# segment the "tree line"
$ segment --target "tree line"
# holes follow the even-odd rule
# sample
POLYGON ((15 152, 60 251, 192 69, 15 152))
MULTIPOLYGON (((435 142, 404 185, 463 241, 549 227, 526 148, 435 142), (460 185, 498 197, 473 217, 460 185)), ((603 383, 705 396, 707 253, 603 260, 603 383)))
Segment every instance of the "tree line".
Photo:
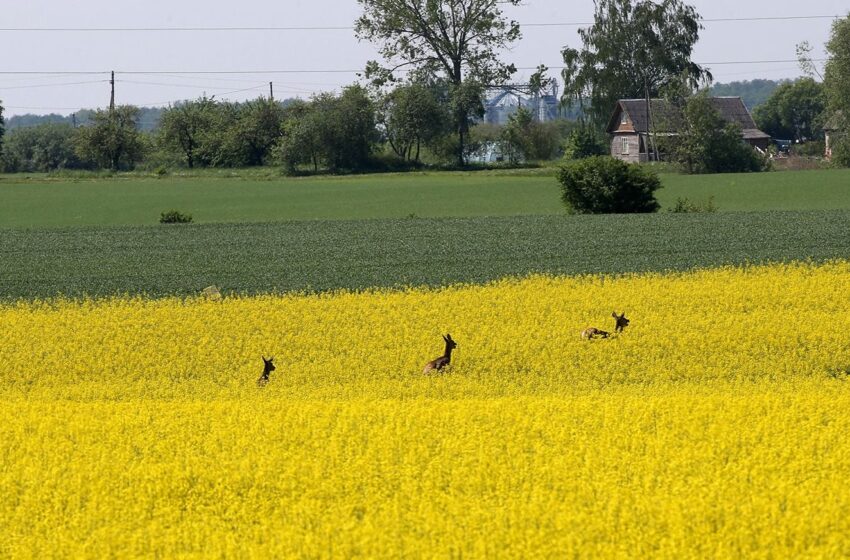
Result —
MULTIPOLYGON (((158 129, 144 135, 139 129, 139 108, 127 106, 92 113, 87 125, 74 129, 55 123, 9 133, 2 158, 5 170, 46 170, 58 168, 131 169, 141 163, 149 166, 224 167, 279 165, 293 173, 415 167, 424 162, 463 166, 484 147, 497 143, 508 162, 551 158, 564 153, 573 158, 610 152, 603 133, 618 98, 645 99, 649 115, 650 99, 663 98, 676 104, 685 122, 678 141, 670 143, 654 133, 649 135, 651 154, 663 152, 691 172, 749 170, 757 167, 732 127, 724 123, 705 100, 713 78, 709 70, 692 61, 693 49, 703 28, 697 9, 681 0, 596 0, 593 25, 579 30, 582 47, 562 49, 564 93, 561 102, 578 111, 575 125, 539 123, 532 112, 520 108, 502 128, 482 126, 485 89, 506 82, 517 70, 498 56, 522 37, 519 25, 504 15, 503 5, 519 5, 520 0, 457 0, 449 3, 426 0, 357 0, 363 12, 354 24, 357 37, 375 44, 382 60, 367 62, 361 84, 350 85, 337 94, 323 93, 303 102, 281 103, 262 98, 243 103, 230 103, 204 97, 176 104, 162 111, 158 129), (696 161, 712 161, 711 165, 695 165, 696 161)), ((847 121, 850 85, 850 25, 847 18, 835 22, 827 48, 829 59, 822 82, 807 79, 781 84, 756 112, 757 122, 770 134, 799 141, 819 139, 824 121, 838 122, 834 141, 836 161, 845 162, 847 121)), ((535 96, 546 88, 548 68, 539 67, 529 82, 535 96)))
MULTIPOLYGON (((75 127, 65 122, 47 122, 34 126, 13 129, 3 141, 2 165, 5 172, 45 172, 63 169, 124 171, 142 166, 147 169, 182 167, 190 168, 243 167, 270 165, 281 166, 289 173, 346 172, 421 167, 427 154, 428 163, 455 166, 460 143, 445 83, 437 82, 399 84, 384 95, 357 84, 343 88, 339 94, 322 93, 309 100, 276 101, 263 97, 239 104, 204 97, 175 104, 161 112, 158 128, 146 133, 139 128, 140 108, 120 104, 112 110, 93 110, 85 124, 75 127)), ((507 162, 550 159, 558 155, 563 138, 570 128, 569 123, 542 123, 535 120, 527 109, 520 109, 504 127, 470 127, 466 132, 462 156, 465 161, 488 143, 505 141, 507 162)), ((483 117, 483 103, 471 114, 470 119, 483 117)))

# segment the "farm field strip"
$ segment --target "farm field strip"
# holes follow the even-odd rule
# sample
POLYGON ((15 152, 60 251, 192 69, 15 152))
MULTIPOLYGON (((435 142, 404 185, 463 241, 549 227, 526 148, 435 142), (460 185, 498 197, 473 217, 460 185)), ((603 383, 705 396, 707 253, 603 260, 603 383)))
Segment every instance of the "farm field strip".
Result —
POLYGON ((433 555, 517 557, 532 551, 541 556, 667 557, 756 555, 841 557, 850 553, 850 495, 844 477, 850 465, 850 318, 845 308, 850 282, 850 261, 728 268, 683 273, 563 277, 541 276, 438 289, 224 297, 220 302, 200 298, 52 300, 0 304, 4 336, 0 351, 0 554, 11 556, 87 555, 387 557, 433 555), (440 353, 445 331, 460 343, 449 372, 423 376, 422 363, 440 353), (633 324, 609 340, 581 341, 579 331, 589 325, 612 328, 611 310, 625 311, 633 324), (277 368, 264 390, 256 387, 263 355, 275 355, 277 368))
POLYGON ((487 282, 508 276, 522 276, 532 273, 571 274, 615 274, 777 261, 820 261, 850 257, 850 211, 672 215, 565 216, 293 222, 229 225, 207 225, 21 230, 0 230, 0 300, 53 297, 60 294, 73 297, 144 293, 149 297, 195 294, 213 283, 227 292, 248 294, 310 290, 317 291, 487 282))
MULTIPOLYGON (((0 176, 0 228, 43 228, 123 225, 156 225, 161 212, 173 209, 192 214, 196 223, 268 222, 294 220, 397 219, 412 215, 426 218, 533 215, 557 215, 565 213, 553 169, 468 172, 438 172, 326 177, 283 178, 273 169, 263 178, 248 170, 183 177, 140 178, 130 175, 111 178, 81 179, 32 175, 0 176)), ((850 170, 826 170, 693 176, 662 173, 663 188, 656 193, 663 208, 673 207, 680 196, 704 204, 711 197, 721 212, 752 211, 850 209, 850 170)))
POLYGON ((755 557, 846 557, 850 552, 846 473, 850 467, 850 445, 847 438, 850 404, 846 384, 800 382, 791 387, 718 386, 695 396, 684 389, 652 390, 625 388, 573 396, 446 400, 301 401, 272 396, 227 401, 29 402, 4 417, 0 430, 2 514, 0 553, 10 557, 231 557, 396 558, 402 556, 469 556, 494 558, 588 556, 612 558, 755 557))

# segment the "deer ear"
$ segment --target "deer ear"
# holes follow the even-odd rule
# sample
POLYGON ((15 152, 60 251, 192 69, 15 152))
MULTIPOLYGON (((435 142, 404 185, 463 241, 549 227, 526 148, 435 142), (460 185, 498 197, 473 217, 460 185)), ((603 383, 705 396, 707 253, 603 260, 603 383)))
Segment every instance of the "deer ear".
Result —
POLYGON ((612 312, 612 317, 617 318, 618 318, 618 316, 616 312, 614 312, 616 311, 612 312))
POLYGON ((447 335, 442 335, 442 338, 445 339, 443 340, 447 342, 449 341, 449 337, 445 336, 447 335))

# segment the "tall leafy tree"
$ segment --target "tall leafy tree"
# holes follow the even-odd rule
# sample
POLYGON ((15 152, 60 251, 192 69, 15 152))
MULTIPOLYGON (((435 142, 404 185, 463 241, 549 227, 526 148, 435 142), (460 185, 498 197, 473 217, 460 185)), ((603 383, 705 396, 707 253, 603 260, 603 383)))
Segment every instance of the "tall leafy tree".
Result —
POLYGON ((534 124, 533 115, 527 108, 520 106, 516 112, 509 116, 508 121, 501 131, 501 137, 504 149, 510 163, 514 163, 524 158, 528 158, 531 150, 529 138, 529 131, 534 124))
POLYGON ((269 157, 272 149, 283 133, 283 107, 273 99, 261 98, 241 104, 239 108, 237 122, 230 130, 229 143, 233 151, 241 153, 243 164, 250 166, 263 165, 269 157))
POLYGON ((78 130, 76 141, 76 151, 81 159, 95 162, 98 166, 114 170, 131 169, 141 160, 144 154, 144 142, 136 125, 141 111, 136 106, 116 106, 114 110, 98 110, 91 117, 91 124, 78 130))
POLYGON ((277 157, 290 172, 295 172, 299 164, 312 163, 314 170, 318 170, 320 163, 332 172, 347 170, 359 170, 368 167, 377 136, 375 117, 375 106, 364 87, 355 85, 344 88, 339 96, 329 93, 323 93, 313 98, 309 104, 298 104, 287 110, 283 136, 277 146, 277 157))
POLYGON ((328 94, 321 95, 314 101, 316 116, 312 122, 318 129, 316 133, 321 152, 328 167, 332 172, 363 169, 368 166, 377 136, 375 117, 375 105, 364 88, 357 85, 345 87, 339 97, 328 94))
POLYGON ((480 108, 480 87, 476 88, 479 95, 479 100, 472 99, 472 89, 466 86, 470 81, 488 85, 502 82, 515 72, 515 66, 500 61, 497 53, 521 37, 518 23, 506 20, 501 8, 505 4, 518 5, 521 0, 357 0, 363 11, 355 26, 357 37, 377 43, 386 67, 373 60, 367 64, 366 76, 380 84, 394 79, 393 73, 401 68, 414 69, 442 76, 450 85, 449 92, 454 97, 453 108, 454 125, 459 141, 457 152, 458 163, 464 165, 465 144, 470 125, 470 115, 480 108))
POLYGON ((811 78, 803 78, 795 82, 781 84, 764 104, 755 109, 753 115, 757 123, 762 130, 774 137, 792 139, 796 141, 803 141, 822 137, 822 115, 825 109, 824 85, 811 78))
POLYGON ((848 16, 833 23, 830 39, 826 46, 829 57, 824 74, 824 85, 828 111, 831 121, 837 128, 833 141, 833 159, 841 165, 850 166, 850 14, 848 16))
POLYGON ((314 111, 312 102, 296 101, 284 110, 283 135, 275 148, 275 153, 279 162, 283 164, 289 174, 293 174, 297 171, 298 165, 308 163, 312 165, 314 172, 318 172, 321 157, 321 149, 318 132, 320 127, 318 123, 319 115, 314 111))
POLYGON ((566 47, 561 51, 565 66, 562 72, 564 83, 564 102, 581 104, 588 111, 598 126, 606 122, 617 100, 622 98, 647 99, 658 96, 669 83, 685 78, 693 89, 711 80, 711 72, 690 60, 702 26, 696 9, 680 0, 662 0, 658 2, 647 0, 595 0, 594 25, 578 31, 584 45, 581 50, 566 47))
POLYGON ((679 128, 679 135, 662 138, 663 150, 688 173, 754 172, 764 170, 764 164, 753 148, 742 141, 740 124, 726 122, 712 104, 706 90, 685 100, 682 109, 682 118, 679 128))
POLYGON ((428 145, 446 132, 449 119, 446 108, 440 101, 436 89, 415 81, 398 87, 383 98, 380 116, 387 140, 396 155, 408 161, 419 161, 421 145, 428 145))
POLYGON ((206 137, 216 132, 216 102, 212 99, 205 96, 193 101, 187 101, 166 109, 162 115, 160 123, 160 132, 162 141, 165 146, 177 151, 184 157, 189 168, 194 168, 195 164, 209 165, 208 158, 203 158, 198 162, 199 152, 206 137))
POLYGON ((554 156, 557 150, 559 137, 557 129, 550 123, 539 122, 531 111, 524 107, 519 107, 517 111, 509 117, 508 121, 501 131, 501 139, 504 150, 510 162, 515 162, 521 159, 530 160, 542 160, 549 159, 554 156))

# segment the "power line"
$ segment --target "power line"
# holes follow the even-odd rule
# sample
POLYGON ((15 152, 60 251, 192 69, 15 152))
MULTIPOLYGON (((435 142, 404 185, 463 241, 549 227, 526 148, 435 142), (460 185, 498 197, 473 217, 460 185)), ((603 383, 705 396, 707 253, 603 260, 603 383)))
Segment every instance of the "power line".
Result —
POLYGON ((63 83, 41 84, 35 84, 12 86, 0 86, 0 90, 32 89, 34 88, 74 86, 76 85, 95 84, 101 84, 106 82, 106 80, 98 80, 94 81, 69 82, 63 83))
MULTIPOLYGON (((232 88, 226 87, 196 84, 174 83, 168 83, 144 81, 128 80, 118 80, 119 83, 167 87, 181 87, 201 89, 218 90, 228 90, 232 88)), ((255 86, 247 89, 255 89, 259 87, 265 87, 266 83, 261 86, 255 86)), ((252 81, 251 83, 256 83, 256 81, 252 81)))
POLYGON ((109 75, 110 71, 0 71, 0 75, 33 75, 48 76, 95 75, 109 75))
MULTIPOLYGON (((153 32, 229 32, 298 31, 354 31, 354 26, 218 26, 208 27, 186 26, 177 26, 173 27, 10 27, 0 28, 1 32, 153 32)), ((796 15, 794 16, 773 16, 722 18, 700 18, 699 21, 705 23, 790 21, 800 20, 835 19, 842 17, 837 15, 796 15)), ((521 23, 519 27, 564 27, 593 25, 594 22, 585 21, 583 22, 537 22, 521 23)))
MULTIPOLYGON (((145 81, 127 80, 116 80, 120 83, 165 87, 204 89, 213 91, 218 90, 229 90, 233 87, 227 87, 208 85, 180 83, 169 83, 145 81)), ((275 84, 279 91, 285 91, 299 93, 312 93, 312 89, 298 88, 293 86, 285 87, 288 84, 275 84)), ((221 95, 225 95, 241 91, 264 88, 268 86, 268 82, 241 90, 231 91, 221 95)), ((256 84, 256 81, 247 82, 256 84)))
MULTIPOLYGON (((139 71, 116 71, 116 75, 150 75, 154 76, 203 75, 259 75, 282 74, 334 74, 338 73, 345 74, 353 74, 362 73, 363 69, 274 69, 232 70, 202 70, 194 71, 185 70, 139 71)), ((713 61, 697 62, 701 65, 736 65, 759 64, 780 64, 797 63, 798 59, 775 59, 771 60, 764 59, 760 60, 720 61, 713 61)), ((0 71, 0 75, 62 75, 69 72, 55 71, 0 71)), ((72 74, 89 75, 108 75, 110 72, 96 71, 80 72, 72 74)), ((516 70, 536 70, 538 67, 517 67, 516 70)), ((828 62, 830 58, 811 59, 815 62, 828 62)), ((563 66, 550 66, 549 69, 563 69, 563 66)))

